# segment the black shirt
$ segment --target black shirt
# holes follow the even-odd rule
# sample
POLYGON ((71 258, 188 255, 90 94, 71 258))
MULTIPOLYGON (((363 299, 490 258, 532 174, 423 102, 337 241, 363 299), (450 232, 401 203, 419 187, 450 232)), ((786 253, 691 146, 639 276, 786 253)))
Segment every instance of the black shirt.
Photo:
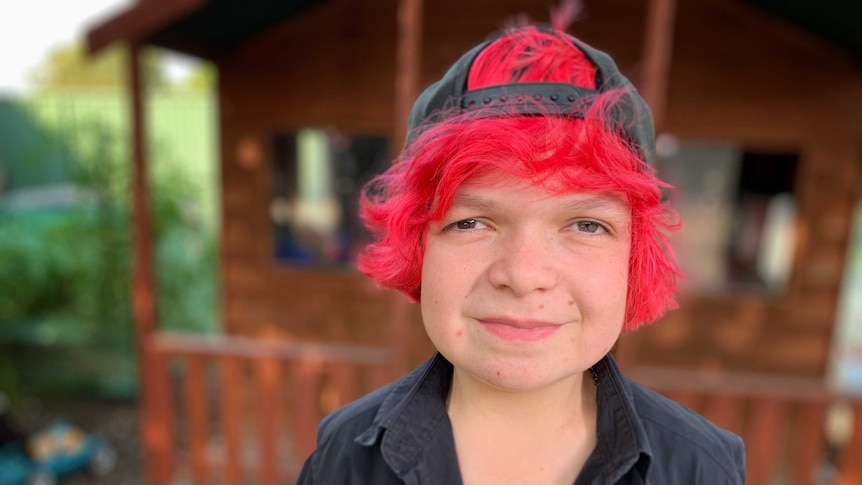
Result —
MULTIPOLYGON (((461 479, 451 426, 445 407, 453 372, 452 364, 436 353, 430 360, 404 377, 328 415, 319 426, 318 447, 304 465, 298 484, 362 484, 377 485, 400 484, 430 484, 461 485, 461 479)), ((743 442, 738 436, 716 427, 694 412, 629 380, 620 371, 612 357, 608 355, 597 364, 597 443, 574 485, 627 484, 672 485, 740 485, 745 483, 745 454, 743 442)))

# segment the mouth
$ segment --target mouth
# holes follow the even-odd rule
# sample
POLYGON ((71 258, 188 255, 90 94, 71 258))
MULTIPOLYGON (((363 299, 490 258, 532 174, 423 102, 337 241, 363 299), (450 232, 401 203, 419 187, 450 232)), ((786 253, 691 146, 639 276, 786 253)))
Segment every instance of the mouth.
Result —
POLYGON ((503 340, 529 342, 539 341, 549 337, 556 333, 563 326, 557 323, 530 319, 514 319, 502 317, 489 317, 476 320, 485 331, 494 336, 503 340))

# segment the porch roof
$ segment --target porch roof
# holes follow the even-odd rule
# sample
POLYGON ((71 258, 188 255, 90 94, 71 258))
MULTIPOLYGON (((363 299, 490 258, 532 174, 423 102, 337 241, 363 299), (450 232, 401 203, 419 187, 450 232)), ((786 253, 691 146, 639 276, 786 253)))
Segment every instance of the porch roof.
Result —
POLYGON ((862 16, 862 3, 857 0, 821 0, 816 2, 809 0, 742 0, 745 2, 761 8, 820 37, 833 43, 850 53, 858 62, 862 62, 862 31, 859 27, 859 20, 862 16))
POLYGON ((324 0, 173 0, 169 1, 139 0, 133 6, 91 29, 87 34, 88 47, 93 54, 117 41, 130 40, 166 48, 205 59, 214 60, 241 43, 278 24, 285 19, 301 12, 324 0))
MULTIPOLYGON (((284 20, 326 0, 172 0, 168 1, 150 0, 139 0, 132 7, 88 31, 88 46, 93 53, 117 41, 130 40, 155 45, 210 60, 216 59, 236 46, 284 20)), ((829 41, 848 52, 858 61, 862 62, 862 29, 858 29, 858 19, 862 17, 862 3, 857 0, 821 0, 815 3, 808 0, 732 0, 754 5, 829 41)))

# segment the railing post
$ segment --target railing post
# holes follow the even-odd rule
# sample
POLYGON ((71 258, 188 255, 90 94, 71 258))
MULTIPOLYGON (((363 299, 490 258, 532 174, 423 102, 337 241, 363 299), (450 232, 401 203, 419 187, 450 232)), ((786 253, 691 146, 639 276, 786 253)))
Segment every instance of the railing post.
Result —
POLYGON ((355 366, 347 362, 339 362, 332 365, 332 384, 336 393, 335 399, 332 406, 337 408, 346 404, 355 398, 353 380, 355 373, 355 366))
POLYGON ((172 398, 170 390, 170 375, 167 363, 168 356, 161 353, 148 342, 142 349, 144 355, 141 361, 147 366, 146 379, 146 385, 147 391, 142 405, 146 410, 142 417, 143 423, 143 445, 147 467, 147 478, 149 482, 158 485, 165 485, 170 482, 174 469, 174 443, 173 436, 174 418, 172 410, 172 398))
POLYGON ((189 422, 188 429, 192 480, 195 485, 205 485, 207 477, 206 449, 207 421, 205 370, 205 364, 204 357, 197 355, 188 355, 186 377, 185 381, 187 418, 189 422))
POLYGON ((388 350, 346 345, 282 343, 231 336, 205 338, 166 333, 154 333, 143 351, 147 364, 151 404, 146 423, 148 465, 155 471, 148 476, 152 484, 165 485, 176 480, 174 469, 183 471, 183 483, 232 485, 250 481, 263 485, 278 483, 296 478, 297 467, 316 447, 316 431, 321 415, 323 397, 327 399, 326 411, 350 399, 361 386, 368 391, 387 377, 391 355, 388 350), (185 373, 180 381, 182 402, 178 416, 187 420, 181 428, 189 437, 180 441, 184 448, 175 450, 174 397, 169 365, 175 361, 183 361, 185 373), (210 457, 207 452, 209 440, 222 438, 223 450, 221 456, 210 457), (279 451, 281 437, 286 435, 285 428, 289 429, 293 447, 279 451), (324 397, 322 385, 324 371, 329 373, 332 393, 324 397), (294 414, 288 419, 283 412, 287 398, 295 400, 294 414), (218 386, 209 386, 207 369, 218 370, 218 386), (219 404, 215 414, 208 403, 214 398, 219 404), (289 385, 283 386, 286 371, 291 377, 289 385), (220 421, 216 426, 208 423, 213 416, 220 421), (249 459, 252 451, 260 452, 255 460, 249 459), (178 457, 184 460, 179 467, 173 464, 178 457), (290 451, 290 457, 284 461, 282 452, 290 451), (254 449, 244 448, 249 443, 254 449))
POLYGON ((747 456, 747 485, 769 485, 775 474, 779 458, 780 449, 783 442, 780 438, 782 429, 782 425, 785 421, 788 403, 782 399, 769 397, 752 399, 751 424, 745 437, 747 456))
POLYGON ((795 445, 790 458, 792 462, 792 483, 799 485, 807 485, 815 483, 815 472, 825 448, 824 424, 826 417, 827 402, 825 401, 804 402, 800 404, 797 417, 797 426, 792 434, 801 438, 793 441, 795 445))
POLYGON ((280 371, 278 361, 270 357, 256 359, 258 420, 260 451, 260 484, 265 485, 275 485, 278 481, 278 474, 276 457, 277 453, 277 442, 279 425, 277 409, 280 395, 279 391, 280 371))
POLYGON ((296 404, 295 429, 296 437, 295 441, 296 445, 295 452, 298 459, 302 462, 312 453, 316 445, 316 430, 319 419, 318 404, 320 385, 320 362, 313 360, 304 360, 294 363, 294 387, 297 398, 296 404))
POLYGON ((224 441, 223 454, 224 471, 223 475, 225 485, 238 485, 240 481, 240 466, 239 425, 241 409, 240 400, 241 389, 239 383, 239 363, 237 359, 231 356, 222 356, 219 360, 221 379, 221 391, 220 395, 221 405, 221 429, 224 441))
POLYGON ((842 452, 839 462, 839 478, 838 485, 857 485, 862 483, 862 450, 862 401, 856 401, 853 406, 853 414, 852 435, 850 439, 842 452))
POLYGON ((708 419, 716 425, 731 432, 738 433, 742 431, 742 425, 744 398, 741 394, 726 392, 722 392, 717 395, 712 397, 707 404, 703 414, 708 419))

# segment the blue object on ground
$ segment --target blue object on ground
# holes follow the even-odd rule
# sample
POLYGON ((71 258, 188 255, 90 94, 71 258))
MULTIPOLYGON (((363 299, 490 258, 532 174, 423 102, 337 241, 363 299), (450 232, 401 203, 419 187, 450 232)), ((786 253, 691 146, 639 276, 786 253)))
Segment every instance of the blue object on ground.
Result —
POLYGON ((11 444, 0 448, 0 485, 54 485, 60 480, 78 472, 86 471, 95 476, 102 476, 112 471, 116 463, 116 452, 111 444, 99 436, 85 433, 80 429, 65 421, 56 421, 47 428, 28 439, 26 449, 18 444, 11 444))

